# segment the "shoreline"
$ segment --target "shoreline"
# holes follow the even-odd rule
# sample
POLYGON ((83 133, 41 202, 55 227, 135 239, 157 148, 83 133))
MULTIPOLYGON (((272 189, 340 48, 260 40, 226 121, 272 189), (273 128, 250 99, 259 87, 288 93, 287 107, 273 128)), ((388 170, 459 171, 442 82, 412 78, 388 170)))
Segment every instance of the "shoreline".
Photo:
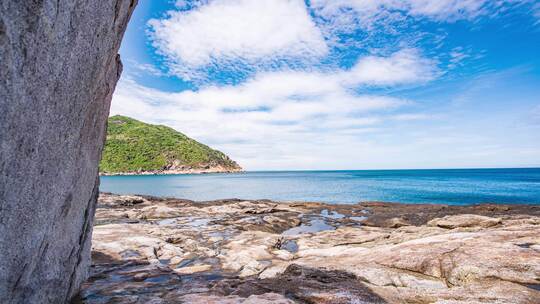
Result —
POLYGON ((237 202, 254 202, 271 203, 277 206, 309 206, 310 208, 327 209, 335 211, 342 210, 369 209, 373 211, 363 224, 374 226, 388 226, 388 223, 384 223, 384 219, 399 217, 406 217, 410 222, 406 225, 419 225, 426 224, 430 219, 452 215, 467 214, 499 216, 508 216, 518 214, 536 216, 540 217, 540 204, 515 203, 517 204, 504 203, 482 202, 467 204, 419 203, 407 202, 373 201, 360 201, 356 203, 334 203, 308 200, 304 201, 290 200, 292 201, 278 201, 270 199, 261 198, 255 199, 231 198, 226 198, 210 200, 194 200, 171 196, 160 196, 140 194, 122 194, 100 191, 99 196, 120 198, 122 200, 130 200, 152 202, 156 203, 163 202, 181 202, 198 206, 219 206, 237 202))
POLYGON ((189 169, 187 170, 160 170, 152 171, 130 172, 123 172, 113 173, 99 172, 99 176, 129 176, 160 175, 177 175, 198 174, 205 174, 222 173, 226 174, 227 173, 240 173, 247 172, 241 169, 236 170, 208 169, 189 169))
POLYGON ((80 302, 90 304, 112 301, 116 303, 252 303, 337 303, 509 303, 531 304, 540 302, 540 206, 483 204, 470 206, 368 202, 351 205, 335 205, 313 202, 277 202, 269 200, 250 200, 232 199, 198 202, 184 199, 100 193, 94 225, 91 275, 80 296, 80 302))
MULTIPOLYGON (((492 207, 499 206, 499 208, 504 207, 518 207, 522 208, 533 207, 540 207, 540 202, 522 203, 503 203, 484 201, 469 203, 458 203, 418 202, 381 201, 377 200, 371 200, 352 202, 340 203, 336 203, 328 201, 304 200, 285 200, 261 198, 243 198, 233 197, 202 200, 184 198, 176 196, 158 195, 135 193, 118 193, 107 191, 99 191, 100 195, 107 195, 127 197, 140 197, 149 200, 177 200, 188 201, 197 204, 205 204, 215 202, 240 200, 249 201, 272 201, 279 204, 318 204, 332 206, 351 206, 367 204, 368 205, 386 205, 390 207, 394 206, 399 209, 400 205, 421 207, 426 206, 430 207, 435 206, 441 206, 453 208, 456 207, 464 207, 462 208, 483 206, 492 207)), ((243 173, 247 171, 242 171, 240 172, 230 172, 233 173, 243 173)))

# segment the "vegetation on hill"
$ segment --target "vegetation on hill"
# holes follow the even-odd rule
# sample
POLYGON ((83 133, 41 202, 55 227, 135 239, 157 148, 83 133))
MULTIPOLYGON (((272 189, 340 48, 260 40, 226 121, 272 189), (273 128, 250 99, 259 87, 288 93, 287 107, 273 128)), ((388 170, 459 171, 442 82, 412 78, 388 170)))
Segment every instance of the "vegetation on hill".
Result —
POLYGON ((227 156, 221 152, 204 145, 169 127, 161 125, 152 125, 124 116, 117 115, 109 118, 106 142, 100 166, 100 172, 107 174, 122 173, 172 171, 206 170, 213 171, 240 171, 241 167, 227 156))

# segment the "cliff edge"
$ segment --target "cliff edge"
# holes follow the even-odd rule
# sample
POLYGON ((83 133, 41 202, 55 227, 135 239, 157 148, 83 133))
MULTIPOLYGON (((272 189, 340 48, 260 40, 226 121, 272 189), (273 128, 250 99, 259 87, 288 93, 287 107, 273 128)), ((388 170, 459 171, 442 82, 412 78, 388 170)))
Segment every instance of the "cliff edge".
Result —
POLYGON ((99 183, 98 166, 104 141, 111 98, 122 69, 118 53, 120 43, 132 12, 136 6, 137 0, 37 1, 2 1, 0 7, 0 255, 0 303, 67 303, 78 291, 87 274, 90 263, 90 244, 99 183))

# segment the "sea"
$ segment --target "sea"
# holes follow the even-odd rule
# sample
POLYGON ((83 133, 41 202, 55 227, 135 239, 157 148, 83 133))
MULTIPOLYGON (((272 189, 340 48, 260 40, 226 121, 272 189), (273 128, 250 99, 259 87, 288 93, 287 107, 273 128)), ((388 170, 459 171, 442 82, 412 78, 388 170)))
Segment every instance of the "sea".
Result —
POLYGON ((351 170, 329 171, 265 171, 224 174, 155 175, 127 176, 102 176, 100 191, 121 194, 140 194, 165 197, 173 197, 201 201, 235 198, 250 200, 257 199, 267 199, 279 201, 302 201, 323 202, 335 204, 350 204, 367 201, 378 201, 404 203, 427 203, 461 205, 484 203, 525 204, 540 204, 540 168, 516 168, 512 169, 440 169, 418 170, 351 170))

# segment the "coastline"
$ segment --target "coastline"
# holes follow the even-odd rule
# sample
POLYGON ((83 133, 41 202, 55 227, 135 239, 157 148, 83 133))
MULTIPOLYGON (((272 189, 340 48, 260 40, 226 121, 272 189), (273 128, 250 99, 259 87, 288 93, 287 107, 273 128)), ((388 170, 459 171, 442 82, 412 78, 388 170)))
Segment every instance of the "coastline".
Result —
POLYGON ((195 174, 200 174, 223 173, 239 173, 246 172, 242 169, 235 169, 213 168, 206 169, 185 169, 163 170, 146 171, 132 172, 118 172, 114 173, 100 172, 98 176, 122 176, 143 175, 172 175, 195 174))
POLYGON ((313 202, 277 202, 269 200, 247 200, 233 199, 199 202, 182 199, 132 195, 128 196, 101 193, 96 213, 93 241, 93 262, 91 277, 84 286, 80 301, 87 304, 108 301, 127 302, 216 303, 348 303, 538 303, 540 299, 538 277, 540 273, 540 206, 484 204, 465 206, 402 204, 378 202, 368 202, 351 205, 335 205, 313 202))

